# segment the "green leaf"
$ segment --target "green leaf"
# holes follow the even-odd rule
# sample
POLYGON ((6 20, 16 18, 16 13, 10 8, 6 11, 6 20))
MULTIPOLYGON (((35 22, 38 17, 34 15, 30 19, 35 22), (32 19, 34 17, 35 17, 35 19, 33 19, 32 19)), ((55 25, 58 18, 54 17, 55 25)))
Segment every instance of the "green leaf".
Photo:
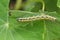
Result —
MULTIPOLYGON (((47 2, 46 3, 49 3, 45 5, 48 7, 46 8, 47 12, 43 12, 46 13, 46 14, 56 18, 56 20, 53 19, 52 20, 35 20, 35 21, 31 21, 31 22, 19 22, 17 21, 17 18, 25 18, 26 17, 27 18, 27 17, 32 17, 32 16, 41 15, 42 14, 42 12, 29 12, 29 11, 11 10, 11 13, 12 15, 8 17, 8 13, 9 11, 8 10, 10 10, 8 8, 9 1, 8 0, 2 0, 0 1, 0 6, 1 8, 0 8, 0 40, 60 40, 60 15, 57 12, 55 12, 57 8, 57 6, 56 5, 57 3, 56 3, 56 0, 55 1, 54 0, 52 1, 52 0, 50 0, 49 1, 47 0, 47 2), (55 4, 52 4, 53 6, 51 7, 51 4, 50 4, 51 2, 55 4), (54 11, 54 12, 51 12, 51 11, 54 11), (48 11, 50 11, 49 13, 48 11), (56 9, 53 8, 56 8, 56 9), (48 6, 48 5, 50 5, 48 6), (49 6, 50 6, 50 7, 49 6)), ((50 17, 49 19, 51 19, 50 17)), ((33 10, 36 11, 36 10, 33 10)), ((39 7, 39 6, 38 6, 39 7)), ((37 7, 36 7, 37 8, 37 7)), ((39 9, 38 9, 39 10, 39 9)))
POLYGON ((25 11, 18 11, 14 10, 16 11, 12 11, 12 16, 9 17, 10 21, 9 19, 10 26, 10 30, 13 30, 12 34, 14 34, 13 37, 15 40, 59 40, 60 38, 60 16, 55 12, 43 12, 46 13, 48 15, 55 17, 56 18, 55 22, 52 18, 52 20, 39 20, 28 22, 19 22, 18 23, 17 18, 21 18, 22 16, 22 18, 27 17, 36 16, 37 15, 41 15, 42 12, 38 13, 40 12, 37 13, 25 11))
POLYGON ((41 0, 40 1, 38 0, 33 1, 35 0, 28 0, 25 5, 24 8, 25 12, 26 11, 38 12, 40 9, 41 11, 42 5, 41 1, 40 3, 41 0))
POLYGON ((58 9, 57 6, 57 0, 45 0, 45 4, 46 8, 45 10, 48 11, 56 11, 58 9))
POLYGON ((38 12, 40 10, 41 10, 42 5, 41 4, 43 3, 37 2, 31 2, 27 4, 26 5, 24 8, 25 12, 26 11, 38 12))
POLYGON ((60 9, 60 0, 58 0, 57 5, 60 9))
POLYGON ((8 19, 7 17, 8 15, 7 16, 8 10, 8 5, 9 1, 7 0, 0 0, 0 40, 6 40, 6 34, 7 36, 6 31, 6 30, 8 26, 7 18, 8 19))
POLYGON ((41 2, 45 0, 29 0, 27 1, 34 2, 41 2))

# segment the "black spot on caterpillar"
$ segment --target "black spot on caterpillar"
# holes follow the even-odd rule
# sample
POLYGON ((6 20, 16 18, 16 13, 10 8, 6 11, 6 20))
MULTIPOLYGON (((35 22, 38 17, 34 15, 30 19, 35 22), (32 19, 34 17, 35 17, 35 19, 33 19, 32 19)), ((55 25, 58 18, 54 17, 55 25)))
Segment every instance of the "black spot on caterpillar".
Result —
POLYGON ((17 21, 24 22, 30 21, 41 20, 54 20, 55 22, 56 18, 48 15, 42 14, 43 15, 39 15, 30 17, 21 18, 17 18, 17 21))

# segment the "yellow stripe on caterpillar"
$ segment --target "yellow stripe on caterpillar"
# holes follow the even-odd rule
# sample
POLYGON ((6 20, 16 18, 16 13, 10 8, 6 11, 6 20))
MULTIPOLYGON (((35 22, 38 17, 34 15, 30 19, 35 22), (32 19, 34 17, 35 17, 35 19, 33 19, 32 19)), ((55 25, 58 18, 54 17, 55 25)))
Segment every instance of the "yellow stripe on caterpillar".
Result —
POLYGON ((30 21, 41 20, 56 20, 56 18, 48 15, 42 14, 43 15, 39 15, 30 17, 22 18, 18 18, 17 21, 26 22, 26 21, 30 21))

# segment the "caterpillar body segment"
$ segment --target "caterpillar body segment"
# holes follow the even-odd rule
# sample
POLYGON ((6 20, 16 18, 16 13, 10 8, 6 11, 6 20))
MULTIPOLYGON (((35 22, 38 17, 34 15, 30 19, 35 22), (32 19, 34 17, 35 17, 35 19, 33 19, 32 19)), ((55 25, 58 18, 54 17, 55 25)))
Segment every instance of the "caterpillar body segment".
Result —
POLYGON ((30 21, 41 20, 56 20, 56 18, 48 15, 42 14, 43 15, 39 15, 30 17, 22 18, 18 18, 17 21, 24 22, 30 21))

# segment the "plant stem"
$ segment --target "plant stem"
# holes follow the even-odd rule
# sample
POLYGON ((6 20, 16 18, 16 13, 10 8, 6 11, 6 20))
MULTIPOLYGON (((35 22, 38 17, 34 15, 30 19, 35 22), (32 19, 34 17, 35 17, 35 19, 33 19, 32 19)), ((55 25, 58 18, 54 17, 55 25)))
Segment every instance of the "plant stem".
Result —
MULTIPOLYGON (((41 8, 42 13, 40 14, 44 14, 45 8, 45 2, 43 0, 41 1, 42 5, 42 10, 41 8)), ((40 10, 39 11, 40 13, 40 10)))
POLYGON ((46 28, 45 19, 44 22, 44 31, 42 35, 42 39, 45 40, 46 30, 47 32, 46 28))
POLYGON ((22 0, 16 0, 16 3, 14 9, 18 10, 21 6, 22 2, 22 0))
POLYGON ((42 10, 44 13, 45 8, 45 4, 46 3, 42 2, 43 7, 42 5, 42 10))

